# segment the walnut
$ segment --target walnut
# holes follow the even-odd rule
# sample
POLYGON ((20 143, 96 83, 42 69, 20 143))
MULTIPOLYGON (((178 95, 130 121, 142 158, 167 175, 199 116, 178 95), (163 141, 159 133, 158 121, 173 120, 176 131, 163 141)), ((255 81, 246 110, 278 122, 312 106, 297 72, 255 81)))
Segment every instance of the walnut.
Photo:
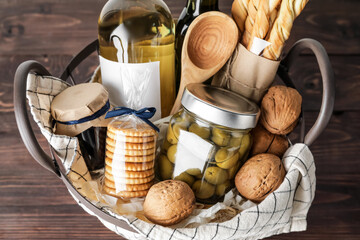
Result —
POLYGON ((253 138, 253 143, 251 152, 251 156, 253 156, 262 153, 270 153, 276 155, 281 158, 289 146, 289 143, 287 139, 282 135, 277 135, 273 134, 268 131, 260 124, 258 124, 256 128, 253 129, 251 133, 253 138))
POLYGON ((263 126, 270 132, 274 134, 283 135, 290 133, 295 127, 301 111, 302 97, 295 89, 284 86, 272 86, 264 97, 261 104, 261 114, 260 121, 263 126))
POLYGON ((260 202, 279 187, 283 181, 286 174, 284 167, 280 158, 272 154, 259 154, 249 159, 242 167, 237 174, 235 178, 235 184, 237 189, 242 196, 252 201, 256 202, 260 202))

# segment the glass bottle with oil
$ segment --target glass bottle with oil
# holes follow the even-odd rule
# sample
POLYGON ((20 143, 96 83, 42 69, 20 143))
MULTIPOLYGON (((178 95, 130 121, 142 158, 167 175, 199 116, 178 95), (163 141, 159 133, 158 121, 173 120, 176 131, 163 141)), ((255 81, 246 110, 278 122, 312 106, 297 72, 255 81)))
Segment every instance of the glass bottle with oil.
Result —
POLYGON ((175 36, 175 26, 170 12, 165 3, 161 0, 109 0, 102 9, 98 23, 98 31, 100 63, 102 79, 102 83, 109 92, 111 103, 116 106, 124 106, 137 109, 145 107, 156 107, 157 111, 155 116, 150 120, 156 120, 169 115, 175 99, 175 52, 174 48, 175 36))

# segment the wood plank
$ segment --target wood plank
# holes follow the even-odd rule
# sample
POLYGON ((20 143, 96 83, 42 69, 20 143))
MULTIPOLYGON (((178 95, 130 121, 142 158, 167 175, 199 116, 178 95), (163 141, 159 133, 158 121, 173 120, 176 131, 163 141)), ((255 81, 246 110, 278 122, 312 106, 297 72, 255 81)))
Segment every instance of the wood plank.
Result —
MULTIPOLYGON (((117 235, 108 230, 95 218, 84 212, 73 200, 60 180, 50 173, 39 166, 30 156, 21 142, 15 128, 14 115, 10 112, 1 112, 0 117, 0 129, 4 129, 6 125, 10 130, 0 132, 0 188, 2 195, 0 199, 0 237, 7 239, 45 239, 56 238, 79 239, 120 239, 117 235)), ((360 152, 360 111, 353 111, 333 116, 329 125, 324 133, 310 148, 314 155, 317 171, 317 184, 316 197, 308 217, 308 228, 306 232, 286 234, 269 239, 328 239, 358 239, 360 235, 359 225, 360 221, 359 194, 360 190, 360 177, 358 159, 360 152)), ((317 117, 315 112, 306 112, 308 130, 317 117)))
MULTIPOLYGON (((101 9, 105 2, 94 0, 80 0, 74 1, 66 0, 55 0, 51 1, 41 0, 32 0, 30 5, 26 0, 19 0, 15 1, 0 1, 0 55, 29 54, 75 54, 97 37, 97 19, 101 9)), ((312 0, 295 22, 287 48, 297 40, 308 37, 320 40, 330 54, 360 54, 360 19, 358 15, 360 8, 360 2, 356 0, 312 0)), ((185 1, 165 0, 172 12, 174 17, 178 17, 185 4, 185 1)), ((220 9, 230 15, 232 0, 221 0, 220 9)))
MULTIPOLYGON (((17 67, 23 62, 29 60, 34 60, 39 62, 54 76, 59 77, 72 58, 72 55, 15 55, 10 57, 0 56, 0 67, 0 74, 1 78, 0 85, 0 112, 9 112, 13 111, 13 85, 14 77, 17 67)), ((79 66, 73 73, 76 82, 81 82, 91 77, 99 63, 97 55, 92 55, 83 62, 79 66)))
MULTIPOLYGON (((360 61, 360 56, 330 56, 330 60, 335 76, 335 105, 334 107, 335 111, 354 110, 358 110, 360 106, 360 84, 358 80, 360 77, 360 69, 359 65, 360 61)), ((300 56, 293 64, 290 70, 290 75, 296 86, 303 98, 303 109, 308 110, 316 110, 320 109, 322 98, 322 79, 316 59, 314 56, 300 56)))

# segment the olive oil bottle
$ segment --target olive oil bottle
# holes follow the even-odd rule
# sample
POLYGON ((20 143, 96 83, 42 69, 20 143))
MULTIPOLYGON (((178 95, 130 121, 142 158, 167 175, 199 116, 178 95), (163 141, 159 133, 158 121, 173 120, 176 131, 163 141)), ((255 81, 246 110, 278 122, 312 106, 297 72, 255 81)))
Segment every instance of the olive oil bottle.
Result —
POLYGON ((175 99, 175 52, 174 48, 175 36, 175 26, 170 12, 165 3, 161 0, 109 0, 102 9, 98 22, 98 31, 100 63, 102 79, 102 83, 109 92, 111 103, 116 106, 124 106, 139 109, 145 107, 156 107, 157 111, 155 116, 150 120, 156 120, 169 115, 175 99))
POLYGON ((208 11, 219 11, 218 0, 187 0, 186 6, 184 8, 179 17, 176 28, 176 39, 175 46, 176 54, 175 58, 176 74, 176 89, 178 90, 180 84, 181 72, 181 55, 182 47, 185 35, 187 30, 194 19, 201 14, 208 11))

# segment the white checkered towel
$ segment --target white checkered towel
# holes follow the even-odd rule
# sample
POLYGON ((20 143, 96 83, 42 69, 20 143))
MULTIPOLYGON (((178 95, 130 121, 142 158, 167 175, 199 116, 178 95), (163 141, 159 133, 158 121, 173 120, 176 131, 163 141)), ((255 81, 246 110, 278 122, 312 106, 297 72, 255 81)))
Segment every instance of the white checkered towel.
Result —
MULTIPOLYGON (((314 198, 316 181, 314 159, 308 147, 303 144, 295 144, 288 149, 283 158, 283 162, 287 173, 284 181, 279 188, 258 205, 254 205, 242 211, 230 220, 222 223, 208 223, 195 228, 172 228, 151 224, 132 216, 119 216, 109 211, 106 207, 102 209, 118 218, 126 221, 140 233, 133 233, 113 225, 100 219, 104 225, 118 234, 130 239, 151 239, 156 240, 167 239, 171 240, 202 239, 206 240, 213 239, 259 239, 273 235, 295 231, 304 231, 306 227, 306 219, 307 213, 314 198)), ((43 77, 31 74, 28 76, 27 96, 33 117, 42 132, 56 152, 64 165, 68 178, 80 188, 83 183, 90 179, 86 166, 80 152, 77 139, 69 137, 56 135, 52 133, 51 123, 50 104, 53 98, 69 86, 64 81, 51 77, 43 77)), ((91 214, 95 215, 81 204, 79 200, 75 198, 81 206, 91 214)), ((102 203, 94 203, 101 207, 102 203)))

